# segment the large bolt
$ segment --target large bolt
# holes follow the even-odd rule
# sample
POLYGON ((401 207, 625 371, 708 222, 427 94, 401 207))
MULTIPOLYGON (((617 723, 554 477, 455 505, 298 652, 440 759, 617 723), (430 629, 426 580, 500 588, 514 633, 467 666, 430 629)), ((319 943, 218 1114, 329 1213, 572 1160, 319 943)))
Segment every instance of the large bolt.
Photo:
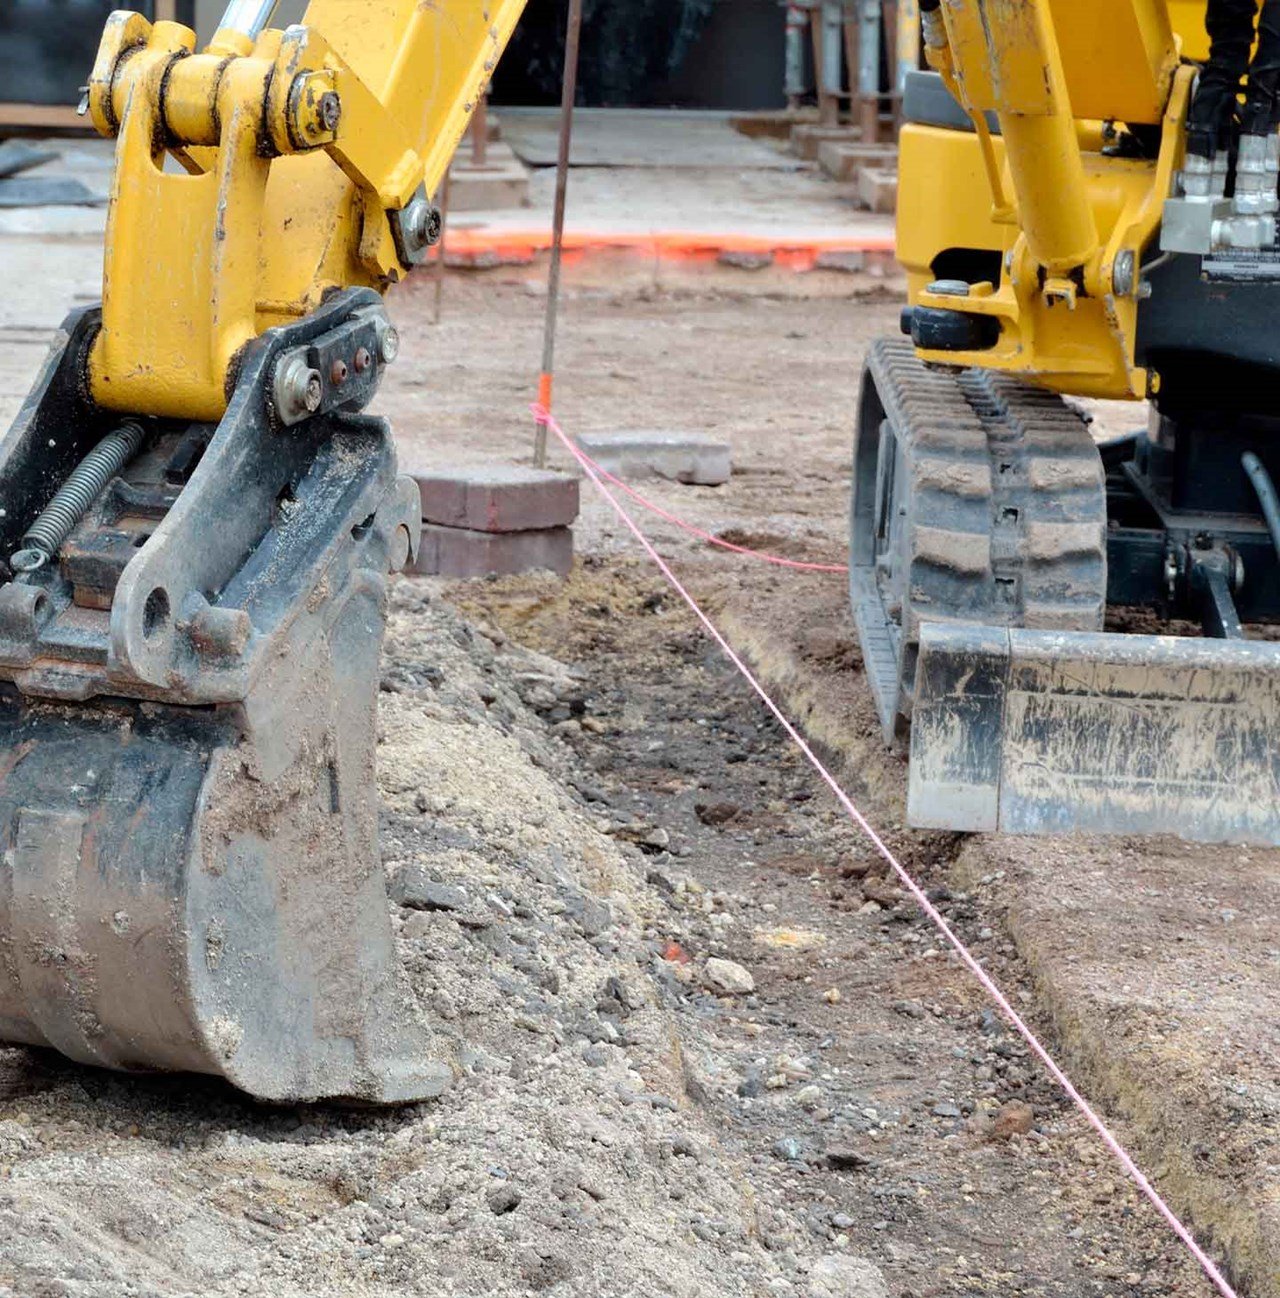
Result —
POLYGON ((294 423, 319 410, 323 400, 324 388, 322 376, 318 371, 310 367, 302 356, 295 356, 285 361, 278 367, 274 382, 274 394, 277 411, 282 421, 287 424, 294 423))
POLYGON ((378 333, 378 343, 380 360, 385 364, 391 364, 399 355, 401 343, 398 331, 390 322, 385 322, 380 325, 378 333))
POLYGON ((1117 254, 1113 267, 1112 278, 1113 290, 1117 296, 1126 297, 1133 293, 1136 285, 1136 258, 1133 250, 1123 250, 1117 254))
POLYGON ((330 91, 321 96, 318 106, 318 120, 327 132, 336 132, 341 119, 341 99, 336 92, 330 91))
POLYGON ((402 226, 405 242, 411 249, 418 250, 432 246, 440 239, 442 228, 442 218, 440 212, 425 198, 420 196, 413 199, 402 212, 402 226))

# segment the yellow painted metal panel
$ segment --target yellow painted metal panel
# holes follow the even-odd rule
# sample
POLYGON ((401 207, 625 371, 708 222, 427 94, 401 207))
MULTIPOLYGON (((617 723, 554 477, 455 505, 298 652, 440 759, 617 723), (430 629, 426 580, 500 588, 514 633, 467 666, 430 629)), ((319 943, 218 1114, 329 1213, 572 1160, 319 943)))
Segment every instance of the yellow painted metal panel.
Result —
POLYGON ((187 59, 180 76, 166 76, 175 51, 195 37, 175 24, 148 24, 134 15, 118 14, 110 21, 91 87, 91 110, 100 131, 119 135, 104 279, 104 325, 90 361, 94 397, 106 407, 133 413, 214 420, 224 411, 239 352, 264 329, 307 313, 333 288, 360 285, 384 289, 403 273, 387 213, 403 207, 420 186, 436 191, 522 10, 525 0, 311 0, 303 31, 265 31, 254 48, 223 32, 220 54, 235 55, 224 76, 216 77, 217 60, 187 59), (313 109, 326 89, 339 94, 343 111, 335 129, 318 126, 313 109), (166 172, 160 139, 178 153, 188 174, 166 172), (290 95, 305 78, 308 95, 290 95))
POLYGON ((1133 124, 1152 124, 1160 121, 1168 95, 1170 79, 1179 61, 1166 0, 1050 0, 1050 7, 1060 49, 1073 113, 1077 118, 1114 119, 1133 124))
POLYGON ((1209 43, 1205 20, 1207 0, 1166 0, 1168 11, 1174 30, 1181 42, 1183 54, 1188 58, 1202 60, 1209 56, 1209 43))

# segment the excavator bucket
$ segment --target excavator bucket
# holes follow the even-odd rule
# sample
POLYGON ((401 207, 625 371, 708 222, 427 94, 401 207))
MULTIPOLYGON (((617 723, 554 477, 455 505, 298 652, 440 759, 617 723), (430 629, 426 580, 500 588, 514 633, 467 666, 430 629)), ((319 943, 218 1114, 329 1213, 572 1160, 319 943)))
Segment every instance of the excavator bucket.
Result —
POLYGON ((1280 845, 1280 643, 1029 630, 937 623, 922 627, 911 735, 909 821, 919 827, 1024 834, 1172 834, 1193 841, 1280 845))
POLYGON ((0 1040, 54 1048, 86 1065, 212 1073, 267 1101, 337 1098, 381 1104, 439 1095, 454 1076, 449 1054, 424 1021, 397 962, 377 838, 375 718, 387 572, 401 568, 417 545, 419 506, 412 482, 398 478, 387 424, 361 415, 392 352, 382 300, 370 290, 348 290, 299 323, 270 330, 249 346, 227 413, 218 425, 158 419, 130 422, 123 452, 102 471, 117 419, 90 403, 83 380, 85 353, 100 323, 96 310, 73 316, 14 426, 0 443, 0 551, 6 562, 0 594, 0 1040), (309 418, 290 422, 281 384, 301 361, 323 376, 352 354, 371 359, 338 388, 317 379, 309 418), (60 521, 66 536, 42 558, 31 545, 60 521))

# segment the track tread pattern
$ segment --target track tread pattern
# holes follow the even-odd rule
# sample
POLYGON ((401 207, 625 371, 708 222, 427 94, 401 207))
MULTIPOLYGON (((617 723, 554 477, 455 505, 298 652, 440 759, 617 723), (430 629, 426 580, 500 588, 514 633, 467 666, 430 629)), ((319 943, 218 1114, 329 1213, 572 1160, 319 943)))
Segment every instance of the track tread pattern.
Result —
POLYGON ((852 578, 855 611, 886 733, 894 733, 909 716, 920 622, 938 621, 1081 631, 1100 630, 1106 610, 1106 497, 1103 464, 1082 417, 1060 397, 997 372, 949 372, 925 367, 908 340, 884 339, 872 345, 865 382, 872 383, 899 444, 908 481, 899 489, 905 511, 887 572, 862 566, 852 578))

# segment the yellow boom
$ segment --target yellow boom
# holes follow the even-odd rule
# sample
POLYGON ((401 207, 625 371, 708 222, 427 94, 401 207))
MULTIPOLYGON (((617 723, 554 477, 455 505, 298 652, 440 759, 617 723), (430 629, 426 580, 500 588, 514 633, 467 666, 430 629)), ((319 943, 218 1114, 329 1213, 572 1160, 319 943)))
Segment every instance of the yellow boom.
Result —
POLYGON ((306 316, 334 289, 363 285, 383 290, 419 261, 434 236, 432 199, 523 8, 522 0, 312 0, 302 25, 283 31, 264 28, 271 3, 242 3, 202 53, 190 29, 119 10, 109 20, 91 79, 88 106, 97 130, 119 141, 108 221, 102 326, 89 363, 92 393, 99 405, 122 412, 215 421, 224 413, 243 347, 267 328, 306 316))

